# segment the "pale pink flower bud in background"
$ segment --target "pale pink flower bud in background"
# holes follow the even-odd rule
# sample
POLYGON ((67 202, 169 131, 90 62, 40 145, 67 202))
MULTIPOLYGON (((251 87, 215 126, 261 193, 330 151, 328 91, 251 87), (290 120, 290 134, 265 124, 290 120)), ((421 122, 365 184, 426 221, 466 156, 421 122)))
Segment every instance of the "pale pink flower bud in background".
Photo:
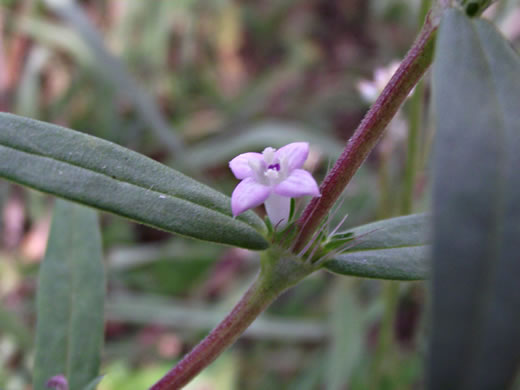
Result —
MULTIPOLYGON (((357 88, 364 101, 369 104, 373 104, 381 93, 399 67, 401 62, 395 60, 385 67, 375 68, 373 80, 362 80, 357 83, 357 88)), ((390 155, 396 147, 406 139, 407 131, 407 122, 402 116, 401 111, 398 111, 387 127, 387 130, 379 145, 379 149, 383 155, 390 155)), ((410 92, 409 97, 413 94, 415 88, 410 92)))
POLYGON ((388 66, 376 68, 374 72, 374 76, 373 80, 362 80, 357 83, 357 88, 361 96, 367 103, 371 104, 376 101, 377 97, 380 95, 384 88, 388 83, 400 65, 400 61, 392 61, 388 66))

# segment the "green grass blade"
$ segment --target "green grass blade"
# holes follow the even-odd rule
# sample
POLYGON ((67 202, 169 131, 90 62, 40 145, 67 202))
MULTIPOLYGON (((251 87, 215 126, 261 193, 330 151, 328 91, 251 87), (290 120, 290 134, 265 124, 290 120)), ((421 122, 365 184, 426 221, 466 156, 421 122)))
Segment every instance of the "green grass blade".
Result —
POLYGON ((148 124, 160 141, 174 153, 179 153, 183 147, 183 142, 178 138, 165 119, 150 95, 146 93, 129 72, 121 61, 110 53, 105 46, 102 37, 93 25, 75 0, 53 1, 48 0, 44 2, 63 19, 67 22, 72 29, 81 37, 95 59, 94 63, 98 65, 98 69, 106 76, 106 80, 126 96, 133 104, 144 122, 148 124))
POLYGON ((248 212, 237 218, 231 217, 230 198, 178 172, 144 156, 109 142, 58 126, 0 112, 0 176, 21 184, 74 201, 114 213, 157 228, 194 238, 252 249, 264 249, 269 245, 258 231, 265 228, 263 222, 253 212, 248 212))
POLYGON ((81 389, 99 375, 100 356, 103 342, 104 321, 103 317, 105 285, 101 238, 96 211, 61 200, 56 200, 54 216, 45 257, 40 270, 37 295, 37 324, 36 349, 33 384, 36 390, 46 389, 45 383, 52 376, 62 374, 68 379, 69 389, 81 389))
POLYGON ((325 377, 327 390, 342 390, 350 384, 351 377, 359 364, 363 354, 364 340, 365 334, 363 312, 359 304, 356 300, 355 290, 347 279, 338 279, 333 290, 333 300, 330 318, 331 337, 329 343, 325 377))

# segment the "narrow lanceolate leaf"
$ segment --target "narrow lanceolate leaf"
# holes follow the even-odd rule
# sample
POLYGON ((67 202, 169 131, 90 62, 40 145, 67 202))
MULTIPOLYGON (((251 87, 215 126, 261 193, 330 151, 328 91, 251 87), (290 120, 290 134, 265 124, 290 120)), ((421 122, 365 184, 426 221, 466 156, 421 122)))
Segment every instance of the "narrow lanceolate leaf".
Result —
POLYGON ((106 48, 100 35, 80 6, 73 0, 46 0, 45 3, 70 25, 73 30, 77 32, 92 53, 99 70, 105 74, 107 81, 115 87, 133 103, 144 122, 148 124, 160 141, 174 153, 179 153, 183 145, 172 130, 151 97, 143 89, 130 74, 122 62, 112 55, 106 48))
POLYGON ((56 375, 63 375, 67 378, 70 389, 82 389, 99 375, 100 356, 103 340, 103 316, 105 287, 101 239, 97 218, 97 214, 94 210, 62 200, 56 200, 54 215, 46 252, 39 274, 37 296, 37 319, 36 350, 33 381, 35 390, 43 390, 48 379, 56 375))
POLYGON ((437 134, 434 158, 433 282, 432 317, 428 384, 430 390, 455 389, 459 390, 506 389, 512 383, 520 361, 520 300, 518 277, 520 273, 520 105, 520 61, 518 55, 490 23, 482 20, 471 20, 459 11, 450 10, 445 13, 440 29, 434 71, 434 99, 436 108, 437 134))
POLYGON ((36 189, 120 215, 157 228, 195 238, 253 249, 265 249, 268 244, 259 232, 264 226, 262 221, 251 211, 235 219, 231 217, 230 198, 180 173, 144 156, 104 140, 61 127, 5 113, 0 113, 0 176, 36 189))
POLYGON ((429 259, 428 232, 430 216, 419 214, 385 220, 358 227, 337 236, 351 239, 344 244, 350 248, 324 263, 324 268, 337 274, 394 280, 416 280, 428 278, 429 271, 429 259))

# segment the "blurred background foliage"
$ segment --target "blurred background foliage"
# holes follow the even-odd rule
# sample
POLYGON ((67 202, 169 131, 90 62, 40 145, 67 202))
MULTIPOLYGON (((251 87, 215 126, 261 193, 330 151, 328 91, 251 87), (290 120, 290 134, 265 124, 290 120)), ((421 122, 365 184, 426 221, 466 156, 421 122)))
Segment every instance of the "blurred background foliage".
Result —
MULTIPOLYGON (((421 9, 427 0, 274 0, 177 0, 173 1, 111 0, 68 1, 2 0, 0 4, 0 110, 56 123, 110 140, 145 154, 230 194, 236 183, 226 165, 235 154, 302 140, 310 141, 312 151, 306 167, 321 180, 364 115, 371 100, 360 89, 360 80, 373 80, 375 71, 404 56, 419 29, 421 9)), ((423 377, 425 283, 401 283, 391 311, 385 310, 383 282, 339 277, 322 272, 314 275, 281 297, 246 333, 237 344, 186 388, 191 389, 420 389, 423 377)), ((105 214, 101 216, 108 284, 102 390, 143 389, 153 383, 223 317, 244 290, 259 267, 257 253, 187 240, 105 214)), ((7 390, 30 389, 33 354, 36 277, 45 249, 53 203, 50 197, 0 181, 1 240, 0 253, 0 388, 7 390)), ((400 214, 405 186, 406 134, 415 111, 408 102, 347 190, 335 218, 348 214, 347 227, 400 214)), ((429 90, 427 84, 417 99, 422 110, 416 178, 413 193, 413 212, 428 210, 428 154, 433 130, 429 120, 429 90)), ((512 42, 518 45, 520 34, 520 11, 517 0, 502 1, 488 13, 512 42)))

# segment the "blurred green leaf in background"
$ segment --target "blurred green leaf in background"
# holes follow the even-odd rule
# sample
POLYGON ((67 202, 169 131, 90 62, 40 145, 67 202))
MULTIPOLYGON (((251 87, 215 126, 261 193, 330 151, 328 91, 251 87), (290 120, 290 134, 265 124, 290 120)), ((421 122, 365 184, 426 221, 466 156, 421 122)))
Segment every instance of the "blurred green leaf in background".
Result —
POLYGON ((35 389, 42 390, 46 388, 46 382, 52 377, 60 374, 66 376, 70 389, 80 389, 86 386, 99 375, 103 342, 104 315, 105 277, 100 234, 97 213, 90 209, 58 199, 55 206, 54 216, 47 249, 38 278, 37 307, 36 350, 33 383, 35 389))
POLYGON ((520 361, 520 301, 517 278, 520 273, 520 210, 518 203, 520 196, 520 112, 517 107, 520 100, 520 57, 489 22, 481 20, 470 20, 459 11, 450 10, 445 14, 440 28, 436 62, 434 68, 434 88, 438 136, 435 144, 433 278, 432 317, 428 385, 430 389, 470 389, 507 388, 513 383, 520 361))

